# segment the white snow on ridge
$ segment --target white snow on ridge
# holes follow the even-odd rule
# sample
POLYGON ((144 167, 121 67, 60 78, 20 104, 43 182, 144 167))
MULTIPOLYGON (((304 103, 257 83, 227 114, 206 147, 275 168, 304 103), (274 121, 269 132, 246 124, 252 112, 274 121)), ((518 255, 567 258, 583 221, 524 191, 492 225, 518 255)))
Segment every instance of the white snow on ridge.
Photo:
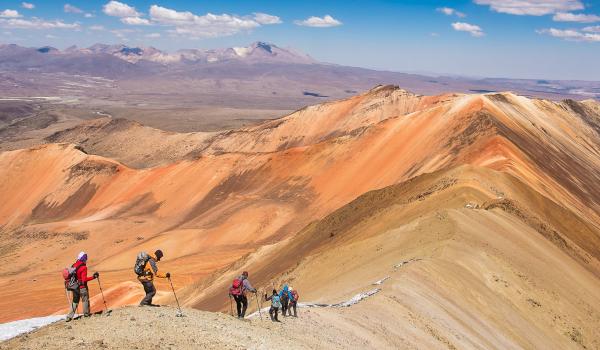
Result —
POLYGON ((349 300, 345 302, 340 303, 331 305, 331 307, 348 307, 357 304, 364 299, 365 299, 377 293, 382 290, 379 288, 378 288, 362 293, 360 293, 356 295, 349 300))
MULTIPOLYGON (((298 308, 322 308, 329 307, 333 308, 348 307, 357 304, 361 301, 381 291, 380 287, 372 290, 365 292, 357 294, 347 301, 334 304, 312 303, 308 302, 304 303, 299 302, 297 305, 298 308)), ((246 317, 250 318, 254 318, 258 316, 260 312, 256 311, 246 317)), ((261 308, 261 313, 264 313, 268 316, 269 307, 261 308)))
POLYGON ((238 57, 246 57, 249 53, 251 49, 250 47, 233 47, 233 49, 238 57))
POLYGON ((4 323, 0 325, 0 341, 4 341, 12 338, 17 336, 21 334, 30 332, 38 328, 48 325, 66 318, 66 315, 52 315, 54 316, 49 316, 26 319, 4 323))
POLYGON ((373 283, 371 284, 374 285, 381 285, 387 280, 391 277, 389 276, 388 276, 384 277, 384 278, 373 283))

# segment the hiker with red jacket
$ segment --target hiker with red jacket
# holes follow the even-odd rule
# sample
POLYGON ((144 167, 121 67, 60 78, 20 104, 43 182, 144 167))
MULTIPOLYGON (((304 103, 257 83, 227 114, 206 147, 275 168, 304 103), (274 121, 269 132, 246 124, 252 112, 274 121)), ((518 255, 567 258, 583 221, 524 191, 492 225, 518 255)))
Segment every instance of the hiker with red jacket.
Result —
POLYGON ((78 255, 77 260, 72 266, 75 270, 75 272, 79 286, 77 289, 72 290, 72 302, 71 309, 66 319, 66 322, 70 322, 73 318, 78 306, 80 299, 81 299, 83 306, 83 313, 85 317, 90 317, 90 309, 89 294, 87 282, 99 277, 99 273, 95 272, 92 277, 87 277, 87 268, 86 264, 88 257, 86 253, 82 251, 78 255))
POLYGON ((253 288, 248 279, 248 272, 244 271, 238 278, 234 279, 232 286, 229 291, 229 295, 233 297, 236 302, 237 314, 239 319, 244 319, 248 303, 246 292, 247 291, 254 293, 258 291, 254 288, 253 288))
POLYGON ((288 308, 289 316, 292 316, 292 308, 293 310, 293 316, 297 318, 297 303, 299 296, 297 291, 293 289, 290 285, 289 290, 289 303, 288 308))

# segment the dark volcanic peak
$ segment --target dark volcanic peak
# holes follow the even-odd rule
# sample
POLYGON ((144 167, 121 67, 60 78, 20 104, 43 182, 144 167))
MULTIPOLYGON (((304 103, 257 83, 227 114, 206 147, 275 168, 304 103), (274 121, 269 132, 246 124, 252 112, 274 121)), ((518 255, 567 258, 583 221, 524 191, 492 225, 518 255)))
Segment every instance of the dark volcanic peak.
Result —
POLYGON ((45 53, 58 52, 58 49, 57 49, 53 47, 48 46, 44 46, 37 49, 37 51, 41 53, 45 53))

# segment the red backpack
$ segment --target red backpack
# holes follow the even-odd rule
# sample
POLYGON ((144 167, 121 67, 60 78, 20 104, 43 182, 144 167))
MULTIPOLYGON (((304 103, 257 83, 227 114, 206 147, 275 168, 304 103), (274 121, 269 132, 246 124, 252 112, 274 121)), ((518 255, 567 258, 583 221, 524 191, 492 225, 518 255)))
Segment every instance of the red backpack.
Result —
POLYGON ((229 294, 234 295, 240 295, 242 294, 243 282, 241 279, 237 278, 233 280, 232 285, 229 290, 229 294))
POLYGON ((297 302, 299 297, 299 296, 296 290, 294 290, 290 293, 292 293, 293 301, 297 302))

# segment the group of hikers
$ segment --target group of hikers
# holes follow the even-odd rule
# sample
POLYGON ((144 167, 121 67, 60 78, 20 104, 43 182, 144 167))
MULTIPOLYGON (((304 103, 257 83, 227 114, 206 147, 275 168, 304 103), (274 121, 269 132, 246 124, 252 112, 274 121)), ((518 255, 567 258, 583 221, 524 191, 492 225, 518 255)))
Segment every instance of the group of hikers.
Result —
MULTIPOLYGON (((271 306, 269 310, 269 314, 272 321, 279 322, 278 315, 280 307, 283 316, 292 316, 297 317, 297 304, 299 297, 298 293, 291 287, 285 284, 279 293, 276 289, 272 289, 272 295, 264 294, 264 301, 271 301, 271 306)), ((258 293, 257 289, 252 286, 248 279, 248 272, 244 271, 240 276, 233 280, 232 285, 229 290, 229 297, 234 299, 236 303, 237 317, 242 320, 245 316, 248 305, 248 299, 246 293, 249 292, 256 294, 258 293)), ((258 302, 258 297, 256 297, 258 310, 260 310, 260 305, 258 302)))
MULTIPOLYGON (((69 312, 66 318, 66 322, 70 322, 74 317, 80 301, 81 301, 83 310, 83 316, 87 317, 91 316, 88 286, 88 282, 95 279, 99 279, 99 272, 95 272, 92 276, 88 276, 87 262, 88 258, 88 254, 82 251, 78 254, 76 262, 69 267, 63 270, 63 276, 65 280, 65 285, 66 291, 71 291, 72 295, 72 300, 69 312)), ((160 306, 152 303, 153 298, 156 293, 156 289, 154 285, 154 277, 170 279, 170 273, 160 273, 157 264, 164 255, 160 249, 151 254, 143 252, 138 254, 134 268, 138 281, 142 284, 145 294, 139 305, 142 306, 160 306)))
MULTIPOLYGON (((82 251, 78 254, 76 262, 63 270, 66 291, 71 291, 72 299, 69 312, 66 318, 66 322, 73 320, 80 301, 83 307, 83 317, 91 317, 88 282, 100 277, 99 272, 94 272, 93 276, 88 276, 87 262, 88 258, 87 253, 82 251)), ((143 287, 145 295, 138 305, 143 306, 160 306, 152 303, 153 298, 157 292, 154 283, 154 278, 166 278, 170 281, 171 274, 159 272, 158 263, 164 256, 163 252, 159 249, 152 254, 142 252, 138 254, 134 267, 134 271, 143 287)), ((264 300, 272 302, 269 312, 272 321, 279 322, 278 315, 280 308, 283 316, 292 316, 297 317, 297 305, 299 294, 291 287, 284 285, 281 291, 273 290, 270 296, 265 293, 264 300)), ((257 295, 258 291, 253 287, 248 279, 248 272, 244 271, 239 277, 234 280, 229 290, 229 297, 235 299, 238 319, 244 319, 248 305, 247 291, 257 295)), ((260 310, 257 296, 257 306, 260 310)))

